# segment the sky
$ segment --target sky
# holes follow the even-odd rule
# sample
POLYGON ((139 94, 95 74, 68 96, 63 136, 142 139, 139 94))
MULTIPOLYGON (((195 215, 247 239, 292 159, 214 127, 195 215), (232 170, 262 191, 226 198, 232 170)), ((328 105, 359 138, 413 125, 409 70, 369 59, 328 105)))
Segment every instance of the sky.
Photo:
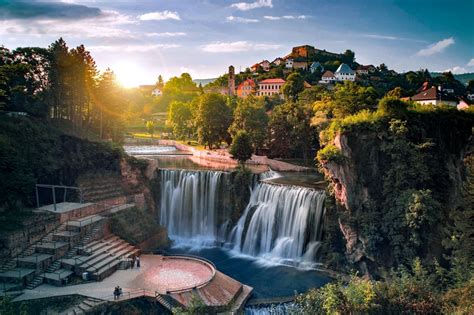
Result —
POLYGON ((0 0, 0 45, 10 48, 39 46, 46 47, 62 36, 71 48, 83 44, 92 54, 101 70, 110 67, 124 85, 153 84, 160 73, 166 79, 188 71, 194 78, 213 78, 225 73, 230 64, 238 71, 264 59, 270 60, 288 54, 293 46, 308 44, 320 49, 336 52, 343 52, 347 49, 353 50, 358 63, 379 65, 384 62, 389 68, 400 72, 427 68, 431 71, 443 71, 450 70, 455 73, 474 72, 474 29, 471 22, 474 11, 474 0, 246 0, 63 0, 0 0))

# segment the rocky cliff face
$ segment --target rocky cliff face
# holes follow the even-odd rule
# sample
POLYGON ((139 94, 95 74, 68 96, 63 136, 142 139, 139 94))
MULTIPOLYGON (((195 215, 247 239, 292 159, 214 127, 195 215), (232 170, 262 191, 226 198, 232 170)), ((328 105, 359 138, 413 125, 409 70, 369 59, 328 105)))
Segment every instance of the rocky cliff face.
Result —
POLYGON ((345 250, 346 257, 350 263, 356 265, 362 272, 367 273, 369 268, 367 264, 371 264, 375 263, 375 258, 368 254, 367 247, 367 237, 362 233, 353 219, 359 216, 363 209, 362 205, 368 202, 372 198, 380 197, 380 189, 382 185, 382 176, 380 172, 380 138, 375 133, 366 133, 355 135, 344 135, 338 134, 334 140, 334 144, 341 152, 344 157, 344 163, 329 162, 323 163, 324 171, 326 176, 330 181, 337 204, 335 209, 340 215, 337 216, 337 223, 345 241, 345 250))
MULTIPOLYGON (((390 156, 381 148, 387 141, 387 132, 367 131, 363 132, 349 132, 337 134, 332 143, 338 148, 343 157, 342 161, 322 161, 323 170, 329 182, 336 201, 335 215, 331 216, 337 225, 345 243, 345 257, 350 264, 364 274, 371 275, 377 274, 380 268, 389 268, 395 265, 389 246, 380 246, 384 241, 378 243, 379 247, 376 255, 369 249, 370 236, 367 227, 362 227, 363 224, 371 225, 373 219, 367 212, 370 207, 376 208, 377 220, 384 220, 384 206, 387 198, 385 177, 389 170, 393 170, 394 166, 390 164, 390 156)), ((469 153, 468 142, 472 143, 472 137, 469 133, 469 128, 463 128, 467 132, 462 139, 457 139, 459 145, 454 148, 448 143, 449 137, 434 138, 434 149, 423 158, 436 160, 435 166, 443 171, 438 173, 431 165, 427 166, 430 176, 426 188, 432 190, 435 196, 441 203, 440 211, 444 211, 437 226, 429 227, 438 234, 433 242, 421 244, 425 251, 418 251, 416 255, 428 255, 442 257, 441 234, 442 225, 446 223, 446 218, 450 209, 454 209, 460 200, 461 188, 464 177, 463 157, 469 153)), ((374 221, 373 228, 389 244, 387 232, 381 230, 374 221)), ((384 224, 396 224, 399 222, 385 222, 384 224)), ((421 189, 419 186, 412 189, 421 189)))

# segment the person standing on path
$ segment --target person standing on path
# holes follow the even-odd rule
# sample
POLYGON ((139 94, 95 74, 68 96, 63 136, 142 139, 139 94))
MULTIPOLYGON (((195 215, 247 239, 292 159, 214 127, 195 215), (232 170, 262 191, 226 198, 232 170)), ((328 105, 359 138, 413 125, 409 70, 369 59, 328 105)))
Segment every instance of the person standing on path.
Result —
POLYGON ((138 255, 136 258, 137 269, 138 268, 140 268, 140 259, 138 255))

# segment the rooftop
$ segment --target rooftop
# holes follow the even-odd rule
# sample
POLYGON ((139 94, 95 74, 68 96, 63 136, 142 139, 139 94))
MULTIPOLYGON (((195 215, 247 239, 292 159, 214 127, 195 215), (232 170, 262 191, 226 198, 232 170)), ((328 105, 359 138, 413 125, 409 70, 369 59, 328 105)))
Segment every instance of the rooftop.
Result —
POLYGON ((410 98, 414 101, 426 101, 430 100, 451 101, 457 101, 455 97, 439 91, 436 86, 434 86, 421 92, 417 94, 410 98))
POLYGON ((334 73, 328 70, 327 71, 326 70, 322 76, 323 77, 334 77, 334 73))
POLYGON ((259 82, 259 84, 284 84, 286 81, 280 78, 274 78, 272 79, 267 79, 259 82))
POLYGON ((347 64, 343 63, 337 68, 336 73, 345 73, 354 74, 354 70, 350 68, 347 64))

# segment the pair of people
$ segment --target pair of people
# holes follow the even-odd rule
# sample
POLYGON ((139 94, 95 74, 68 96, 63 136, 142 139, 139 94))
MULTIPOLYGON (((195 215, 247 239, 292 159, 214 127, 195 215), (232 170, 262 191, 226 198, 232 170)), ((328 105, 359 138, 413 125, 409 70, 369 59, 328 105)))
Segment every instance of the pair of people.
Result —
POLYGON ((122 294, 122 288, 120 286, 116 286, 114 290, 114 300, 115 300, 119 299, 122 294))
POLYGON ((133 256, 132 259, 131 268, 132 270, 135 266, 135 262, 136 263, 136 267, 139 268, 140 268, 140 260, 139 256, 133 256))

